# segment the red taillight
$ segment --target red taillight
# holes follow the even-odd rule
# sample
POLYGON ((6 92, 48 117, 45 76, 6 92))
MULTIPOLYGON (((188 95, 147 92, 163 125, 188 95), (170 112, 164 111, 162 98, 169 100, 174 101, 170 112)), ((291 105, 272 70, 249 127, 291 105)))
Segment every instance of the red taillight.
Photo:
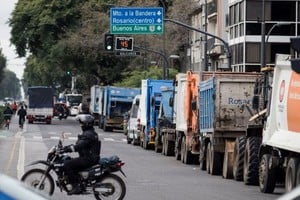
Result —
POLYGON ((116 164, 118 165, 117 166, 121 167, 126 164, 124 162, 120 162, 116 164))

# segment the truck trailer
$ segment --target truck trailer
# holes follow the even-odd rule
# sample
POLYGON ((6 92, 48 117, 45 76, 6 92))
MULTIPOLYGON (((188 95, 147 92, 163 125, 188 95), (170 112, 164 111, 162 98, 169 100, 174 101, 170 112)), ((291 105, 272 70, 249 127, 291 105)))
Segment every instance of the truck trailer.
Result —
POLYGON ((34 87, 29 87, 27 91, 27 100, 28 104, 27 111, 27 117, 28 123, 40 122, 44 122, 48 124, 51 124, 53 115, 54 97, 54 91, 52 88, 43 86, 36 86, 34 87))
POLYGON ((249 124, 249 119, 253 116, 252 101, 255 83, 257 78, 263 75, 260 73, 246 73, 224 72, 214 72, 202 79, 199 85, 199 136, 199 154, 200 167, 202 170, 206 170, 209 174, 216 175, 221 175, 225 178, 233 178, 233 165, 236 155, 234 153, 234 149, 236 146, 236 139, 243 136, 246 136, 247 128, 249 124))
POLYGON ((102 127, 104 131, 111 131, 114 129, 123 130, 123 124, 124 116, 130 109, 132 105, 132 102, 135 96, 141 93, 141 92, 140 88, 127 88, 123 87, 105 86, 104 89, 103 93, 100 97, 99 109, 100 117, 99 127, 102 127))

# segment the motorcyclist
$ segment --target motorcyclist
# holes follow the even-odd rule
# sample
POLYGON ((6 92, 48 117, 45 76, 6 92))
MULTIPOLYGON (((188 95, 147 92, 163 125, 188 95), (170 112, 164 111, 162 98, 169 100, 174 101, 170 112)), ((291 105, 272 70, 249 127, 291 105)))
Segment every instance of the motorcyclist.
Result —
POLYGON ((23 106, 20 106, 22 107, 18 110, 17 114, 19 117, 19 125, 22 129, 23 124, 25 121, 25 117, 27 114, 27 113, 23 106))
MULTIPOLYGON (((5 121, 9 120, 10 122, 11 118, 12 114, 13 116, 13 111, 10 107, 8 104, 3 112, 4 118, 5 121)), ((7 127, 7 124, 6 125, 7 127)))
POLYGON ((99 140, 98 135, 95 131, 93 126, 94 124, 94 119, 91 115, 87 114, 79 114, 76 118, 77 121, 79 121, 82 131, 82 133, 78 135, 78 139, 74 145, 65 146, 63 149, 63 152, 79 152, 79 157, 64 161, 64 171, 67 176, 72 187, 71 191, 68 193, 69 195, 76 194, 81 194, 81 188, 79 182, 79 177, 78 172, 94 165, 98 163, 100 156, 101 141, 99 140))

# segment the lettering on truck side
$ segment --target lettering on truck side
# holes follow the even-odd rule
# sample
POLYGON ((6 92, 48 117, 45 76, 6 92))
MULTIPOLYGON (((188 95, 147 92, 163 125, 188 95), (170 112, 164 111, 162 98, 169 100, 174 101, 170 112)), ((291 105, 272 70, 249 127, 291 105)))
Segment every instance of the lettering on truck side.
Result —
POLYGON ((239 99, 231 98, 232 97, 228 98, 228 104, 231 105, 239 105, 246 104, 250 105, 251 104, 251 100, 247 99, 239 99))

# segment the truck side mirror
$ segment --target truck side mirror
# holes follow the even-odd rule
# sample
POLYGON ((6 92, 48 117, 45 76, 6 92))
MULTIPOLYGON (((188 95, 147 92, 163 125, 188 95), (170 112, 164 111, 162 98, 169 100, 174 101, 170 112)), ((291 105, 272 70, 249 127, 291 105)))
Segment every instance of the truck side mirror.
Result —
POLYGON ((172 107, 173 107, 174 103, 174 100, 171 96, 169 99, 169 106, 172 107))
POLYGON ((252 101, 252 107, 254 110, 258 110, 259 109, 260 97, 259 95, 254 95, 252 101))
POLYGON ((192 99, 191 106, 192 111, 196 111, 197 109, 197 103, 194 99, 193 101, 192 99))

